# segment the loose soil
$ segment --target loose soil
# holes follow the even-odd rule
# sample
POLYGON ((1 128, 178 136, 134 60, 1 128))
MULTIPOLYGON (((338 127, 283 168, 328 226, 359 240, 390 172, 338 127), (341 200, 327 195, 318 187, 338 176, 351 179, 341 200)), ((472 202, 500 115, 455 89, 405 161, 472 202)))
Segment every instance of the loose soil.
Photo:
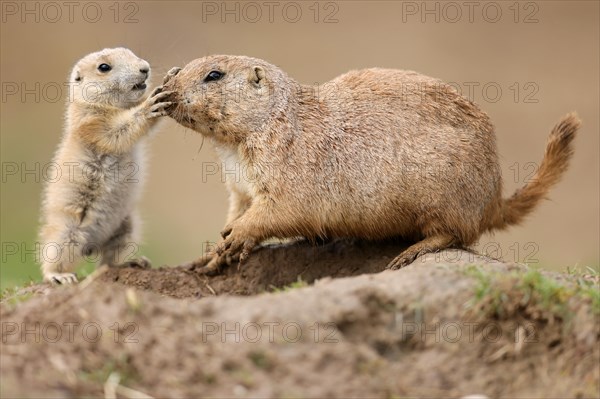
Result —
POLYGON ((262 247, 241 268, 231 267, 218 276, 203 276, 179 266, 153 269, 115 268, 95 274, 74 287, 57 287, 39 283, 3 297, 0 312, 2 322, 1 397, 206 397, 361 397, 387 398, 404 397, 460 397, 468 395, 495 397, 599 397, 600 384, 598 276, 541 273, 516 264, 507 264, 457 249, 426 255, 404 269, 388 272, 384 266, 404 248, 401 243, 336 241, 315 246, 305 242, 262 247))

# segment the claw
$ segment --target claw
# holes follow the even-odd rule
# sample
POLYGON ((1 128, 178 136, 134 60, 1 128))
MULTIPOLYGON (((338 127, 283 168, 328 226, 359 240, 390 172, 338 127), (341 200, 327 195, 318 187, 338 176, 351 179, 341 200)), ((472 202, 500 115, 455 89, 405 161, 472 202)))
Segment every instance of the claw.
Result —
POLYGON ((252 250, 256 245, 256 241, 253 239, 249 239, 244 242, 242 250, 239 257, 239 263, 242 264, 246 262, 249 257, 252 250))
POLYGON ((220 234, 224 240, 225 239, 230 235, 232 231, 232 227, 225 227, 220 233, 220 234))
POLYGON ((197 270, 196 272, 201 275, 212 276, 220 274, 221 270, 220 264, 217 262, 212 263, 212 262, 197 270))
POLYGON ((154 111, 159 110, 159 109, 168 107, 174 103, 171 102, 160 102, 151 106, 151 111, 154 111))
POLYGON ((149 97, 151 98, 155 96, 163 91, 163 87, 162 86, 158 86, 152 91, 149 97))
POLYGON ((212 258, 211 256, 206 255, 189 262, 180 265, 179 267, 181 267, 188 270, 193 270, 206 266, 206 264, 210 262, 212 258))
POLYGON ((162 91, 161 89, 161 91, 157 93, 150 97, 150 101, 152 101, 156 104, 159 103, 158 101, 170 96, 171 95, 175 92, 171 91, 162 91))
POLYGON ((215 249, 216 254, 220 256, 221 255, 231 246, 231 243, 226 241, 218 245, 215 249))
POLYGON ((146 269, 151 268, 151 261, 147 258, 143 256, 142 257, 134 259, 124 262, 121 266, 125 267, 129 267, 146 269))
POLYGON ((182 68, 178 67, 173 67, 168 71, 163 80, 163 84, 166 84, 169 80, 180 72, 182 68))
POLYGON ((53 283, 59 285, 66 285, 75 284, 79 281, 74 273, 49 273, 49 274, 45 276, 45 280, 53 283))
POLYGON ((244 252, 241 253, 239 259, 239 263, 240 265, 245 263, 249 257, 249 253, 244 251, 244 252))
POLYGON ((162 92, 155 97, 149 101, 154 102, 149 109, 149 117, 154 118, 152 117, 167 116, 168 114, 167 108, 174 104, 168 101, 160 102, 161 98, 170 94, 172 92, 162 92))
POLYGON ((390 262, 386 267, 386 269, 391 270, 398 270, 407 266, 413 262, 416 257, 416 256, 408 254, 407 255, 401 254, 390 262))

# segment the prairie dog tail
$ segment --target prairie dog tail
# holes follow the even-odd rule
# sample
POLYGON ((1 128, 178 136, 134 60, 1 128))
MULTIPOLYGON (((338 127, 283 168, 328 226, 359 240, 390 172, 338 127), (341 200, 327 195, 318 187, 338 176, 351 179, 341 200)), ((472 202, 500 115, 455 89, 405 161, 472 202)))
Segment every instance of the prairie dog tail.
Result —
POLYGON ((544 156, 538 170, 532 179, 519 189, 510 197, 502 200, 498 211, 493 220, 489 229, 502 229, 512 225, 519 224, 547 194, 550 188, 558 182, 568 167, 570 159, 574 153, 572 143, 582 122, 574 112, 565 116, 555 125, 550 134, 547 142, 544 156))

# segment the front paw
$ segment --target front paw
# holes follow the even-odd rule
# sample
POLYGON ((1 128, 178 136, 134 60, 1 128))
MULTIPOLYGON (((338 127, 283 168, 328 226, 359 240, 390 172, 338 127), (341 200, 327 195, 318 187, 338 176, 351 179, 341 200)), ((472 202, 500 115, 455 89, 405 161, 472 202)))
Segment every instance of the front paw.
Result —
POLYGON ((235 229, 227 229, 224 235, 225 239, 216 249, 217 258, 220 259, 219 263, 227 264, 233 259, 239 259, 239 263, 242 264, 247 260, 252 250, 257 244, 257 240, 251 236, 239 234, 236 234, 235 229))
POLYGON ((169 97, 174 93, 171 91, 163 91, 163 87, 159 85, 152 93, 149 98, 145 101, 144 106, 147 118, 153 118, 168 115, 168 109, 174 102, 168 101, 169 97))

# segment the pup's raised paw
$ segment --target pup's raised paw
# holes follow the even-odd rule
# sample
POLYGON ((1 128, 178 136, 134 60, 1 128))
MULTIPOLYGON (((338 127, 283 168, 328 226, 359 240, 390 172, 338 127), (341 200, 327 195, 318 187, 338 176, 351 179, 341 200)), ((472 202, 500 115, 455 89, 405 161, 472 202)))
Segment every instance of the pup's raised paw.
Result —
POLYGON ((173 103, 168 100, 169 96, 174 93, 171 91, 163 91, 163 87, 157 87, 152 93, 145 103, 145 107, 147 110, 147 117, 151 118, 163 116, 167 116, 168 114, 167 110, 173 103))
POLYGON ((180 72, 182 68, 180 67, 173 67, 168 71, 163 80, 163 85, 167 83, 169 80, 180 72))

